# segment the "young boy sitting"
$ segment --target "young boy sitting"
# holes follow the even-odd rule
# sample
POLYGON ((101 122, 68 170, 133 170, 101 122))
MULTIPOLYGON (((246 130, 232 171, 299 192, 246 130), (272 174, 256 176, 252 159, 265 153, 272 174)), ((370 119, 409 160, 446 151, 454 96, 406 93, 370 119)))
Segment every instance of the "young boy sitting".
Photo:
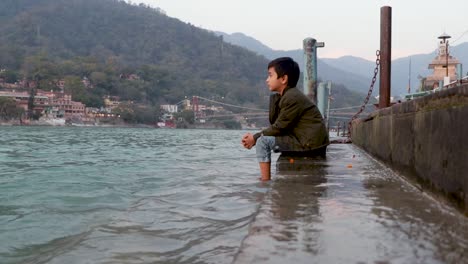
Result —
POLYGON ((241 144, 246 148, 249 149, 256 145, 256 155, 259 163, 261 176, 261 181, 267 181, 271 179, 271 151, 300 153, 325 156, 326 148, 329 143, 329 137, 322 116, 317 107, 309 98, 296 88, 300 73, 299 66, 295 61, 288 57, 282 57, 271 61, 268 65, 268 75, 266 82, 270 91, 279 93, 271 96, 270 105, 270 120, 271 126, 256 134, 246 133, 242 138, 241 144))

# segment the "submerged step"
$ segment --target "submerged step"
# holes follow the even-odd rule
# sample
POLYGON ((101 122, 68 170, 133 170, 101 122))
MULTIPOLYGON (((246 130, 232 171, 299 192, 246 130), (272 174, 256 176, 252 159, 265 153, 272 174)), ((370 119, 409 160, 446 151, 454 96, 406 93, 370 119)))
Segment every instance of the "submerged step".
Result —
POLYGON ((464 263, 468 249, 468 221, 459 212, 443 203, 435 200, 421 191, 353 145, 349 144, 334 144, 329 147, 326 159, 297 158, 292 161, 287 158, 278 159, 277 166, 278 170, 254 220, 250 225, 249 232, 235 258, 233 263, 464 263))

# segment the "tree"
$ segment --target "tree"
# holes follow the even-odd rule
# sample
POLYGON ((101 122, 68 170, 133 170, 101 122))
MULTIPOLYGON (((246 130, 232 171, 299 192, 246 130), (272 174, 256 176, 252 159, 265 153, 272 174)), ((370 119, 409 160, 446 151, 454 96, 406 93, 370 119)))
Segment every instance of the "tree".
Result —
POLYGON ((35 88, 31 88, 30 90, 30 94, 28 100, 28 118, 31 119, 36 119, 34 113, 34 106, 35 106, 34 102, 36 93, 36 89, 35 88))
POLYGON ((23 74, 28 81, 34 81, 37 89, 52 90, 58 89, 56 83, 61 78, 60 69, 57 63, 50 58, 46 53, 39 53, 38 55, 32 56, 26 58, 22 68, 23 74))
POLYGON ((242 127, 240 123, 238 121, 234 120, 226 120, 224 121, 223 122, 223 123, 226 129, 241 129, 242 127))
POLYGON ((100 107, 104 105, 102 97, 97 93, 86 88, 82 81, 80 77, 74 76, 68 76, 64 78, 65 82, 65 91, 71 93, 73 101, 83 102, 82 103, 89 107, 100 107))
POLYGON ((194 112, 191 110, 185 110, 181 112, 176 114, 175 117, 177 118, 181 118, 186 122, 189 124, 194 124, 195 120, 194 112))
POLYGON ((19 75, 16 71, 9 70, 5 70, 5 71, 0 72, 0 78, 2 78, 4 79, 6 83, 14 83, 18 81, 19 75))
POLYGON ((138 105, 131 103, 125 103, 120 105, 120 106, 113 110, 113 113, 119 115, 125 122, 133 124, 137 123, 144 124, 150 124, 154 125, 158 121, 159 113, 159 107, 155 106, 150 106, 138 105))
POLYGON ((0 97, 0 120, 4 120, 9 121, 7 120, 17 119, 21 118, 21 117, 24 112, 22 108, 17 106, 15 100, 11 98, 5 97, 0 97))

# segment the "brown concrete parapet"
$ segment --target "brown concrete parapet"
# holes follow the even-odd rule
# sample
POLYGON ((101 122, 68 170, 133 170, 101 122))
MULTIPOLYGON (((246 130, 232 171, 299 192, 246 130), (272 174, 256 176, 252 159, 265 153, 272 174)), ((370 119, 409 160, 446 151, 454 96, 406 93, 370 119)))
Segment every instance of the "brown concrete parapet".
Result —
POLYGON ((397 104, 387 108, 376 111, 366 118, 355 120, 352 126, 352 137, 353 143, 362 148, 408 178, 416 180, 422 189, 429 189, 438 194, 442 194, 468 215, 468 84, 457 87, 448 89, 417 99, 397 104))

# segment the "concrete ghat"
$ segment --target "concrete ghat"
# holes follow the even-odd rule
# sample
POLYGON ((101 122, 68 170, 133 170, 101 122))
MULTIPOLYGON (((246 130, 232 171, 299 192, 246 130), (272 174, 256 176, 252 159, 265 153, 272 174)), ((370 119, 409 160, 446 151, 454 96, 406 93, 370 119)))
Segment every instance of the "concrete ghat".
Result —
POLYGON ((334 145, 329 146, 327 160, 279 160, 281 169, 273 178, 270 189, 260 207, 258 213, 250 226, 248 235, 244 240, 238 253, 235 257, 233 263, 407 263, 467 263, 468 241, 468 222, 464 216, 454 209, 434 200, 353 145, 347 144, 334 145))
POLYGON ((394 169, 416 182, 421 189, 430 190, 437 194, 441 194, 468 215, 468 98, 468 85, 448 89, 420 98, 377 111, 367 118, 359 120, 353 123, 352 132, 353 143, 359 146, 375 157, 381 160, 394 169))

